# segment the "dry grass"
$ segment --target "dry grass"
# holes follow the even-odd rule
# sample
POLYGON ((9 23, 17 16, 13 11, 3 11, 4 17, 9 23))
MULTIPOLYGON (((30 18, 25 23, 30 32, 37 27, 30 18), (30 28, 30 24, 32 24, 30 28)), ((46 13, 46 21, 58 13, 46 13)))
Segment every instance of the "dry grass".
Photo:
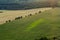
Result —
POLYGON ((14 17, 23 16, 24 18, 25 15, 38 13, 40 11, 42 11, 43 13, 43 11, 51 9, 52 8, 38 8, 36 9, 24 10, 0 10, 1 11, 3 11, 3 13, 0 13, 0 24, 2 24, 6 22, 4 21, 10 20, 14 20, 16 18, 14 17))

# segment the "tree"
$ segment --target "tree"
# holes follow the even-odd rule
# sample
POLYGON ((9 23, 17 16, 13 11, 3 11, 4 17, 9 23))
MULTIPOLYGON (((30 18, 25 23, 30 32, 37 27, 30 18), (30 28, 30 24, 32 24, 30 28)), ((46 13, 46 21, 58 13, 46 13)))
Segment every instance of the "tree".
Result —
POLYGON ((41 13, 41 11, 38 12, 41 13))
POLYGON ((11 22, 11 20, 7 20, 10 22, 11 22))

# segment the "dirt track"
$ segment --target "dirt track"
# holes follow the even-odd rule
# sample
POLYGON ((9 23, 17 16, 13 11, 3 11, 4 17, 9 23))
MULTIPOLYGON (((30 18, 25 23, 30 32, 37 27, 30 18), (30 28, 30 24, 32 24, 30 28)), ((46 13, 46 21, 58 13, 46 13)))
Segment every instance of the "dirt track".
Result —
POLYGON ((0 13, 0 24, 2 24, 6 22, 4 21, 10 20, 14 20, 15 18, 15 17, 28 15, 29 14, 34 14, 39 12, 37 11, 41 11, 44 12, 46 10, 50 10, 52 8, 38 8, 36 9, 24 10, 0 10, 1 11, 3 11, 3 13, 0 13))

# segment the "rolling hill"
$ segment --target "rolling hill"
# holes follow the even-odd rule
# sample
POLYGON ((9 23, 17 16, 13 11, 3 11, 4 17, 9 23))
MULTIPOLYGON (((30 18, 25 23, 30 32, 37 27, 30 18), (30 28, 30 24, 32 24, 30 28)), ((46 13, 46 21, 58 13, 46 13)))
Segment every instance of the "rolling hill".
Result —
POLYGON ((44 12, 44 11, 52 9, 53 8, 36 8, 36 9, 24 10, 0 10, 0 24, 2 24, 9 20, 11 20, 11 21, 15 19, 16 17, 21 16, 25 17, 25 15, 34 14, 40 12, 38 11, 44 12))
POLYGON ((0 25, 0 40, 35 40, 37 38, 38 39, 42 36, 48 36, 46 37, 51 38, 55 36, 56 36, 60 38, 60 8, 55 8, 44 12, 35 14, 36 15, 26 17, 18 20, 15 20, 11 22, 0 25))

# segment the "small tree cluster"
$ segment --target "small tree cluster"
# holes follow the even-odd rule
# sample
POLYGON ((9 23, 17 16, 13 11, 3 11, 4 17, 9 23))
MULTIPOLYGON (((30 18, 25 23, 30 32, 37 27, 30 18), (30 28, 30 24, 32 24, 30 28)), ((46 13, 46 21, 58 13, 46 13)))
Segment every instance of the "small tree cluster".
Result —
POLYGON ((34 13, 37 14, 43 12, 41 11, 37 12, 39 13, 34 13))
POLYGON ((11 20, 7 20, 9 21, 6 21, 6 23, 11 22, 11 20))
POLYGON ((21 15, 20 17, 16 17, 15 20, 22 19, 23 17, 21 15))

